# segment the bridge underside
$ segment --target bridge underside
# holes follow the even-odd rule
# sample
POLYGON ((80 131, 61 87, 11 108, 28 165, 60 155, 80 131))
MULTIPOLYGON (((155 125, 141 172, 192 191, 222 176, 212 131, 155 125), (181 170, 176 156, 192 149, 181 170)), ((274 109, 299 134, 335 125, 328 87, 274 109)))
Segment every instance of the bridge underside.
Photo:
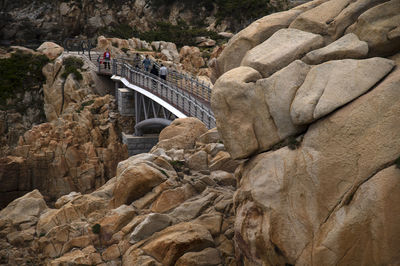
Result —
POLYGON ((177 117, 169 111, 169 110, 145 96, 135 91, 135 120, 136 124, 135 129, 139 124, 139 128, 143 128, 149 126, 157 124, 166 126, 170 124, 172 120, 173 120, 177 117))
POLYGON ((143 134, 148 133, 153 133, 152 131, 160 132, 163 128, 171 124, 172 121, 167 119, 161 118, 151 118, 142 121, 138 123, 136 123, 135 128, 135 135, 138 136, 143 136, 143 134))
POLYGON ((155 134, 159 133, 162 129, 170 124, 173 120, 177 118, 175 115, 166 108, 151 99, 140 93, 136 91, 131 90, 127 88, 118 88, 116 92, 117 97, 118 101, 118 108, 121 115, 128 116, 134 116, 136 125, 135 126, 135 136, 141 136, 144 134, 155 134))

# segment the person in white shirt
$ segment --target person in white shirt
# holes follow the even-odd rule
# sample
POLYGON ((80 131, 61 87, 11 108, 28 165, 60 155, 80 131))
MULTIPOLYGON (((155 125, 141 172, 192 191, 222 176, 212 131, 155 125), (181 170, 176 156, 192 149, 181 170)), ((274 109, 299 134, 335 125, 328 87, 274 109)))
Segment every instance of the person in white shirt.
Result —
POLYGON ((164 79, 165 81, 166 79, 166 78, 168 71, 166 67, 162 64, 161 65, 161 66, 159 70, 160 78, 164 79))

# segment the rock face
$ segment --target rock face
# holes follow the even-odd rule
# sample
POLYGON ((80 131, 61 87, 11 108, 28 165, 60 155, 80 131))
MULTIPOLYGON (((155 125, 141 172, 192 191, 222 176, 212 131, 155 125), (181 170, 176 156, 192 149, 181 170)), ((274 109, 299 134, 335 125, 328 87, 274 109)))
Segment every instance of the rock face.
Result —
MULTIPOLYGON (((180 131, 175 131, 177 125, 171 125, 163 130, 176 133, 169 138, 185 136, 191 145, 186 149, 179 150, 158 148, 152 154, 140 154, 119 163, 115 176, 91 194, 71 193, 60 198, 55 204, 56 208, 48 208, 39 192, 34 191, 15 201, 0 212, 0 263, 21 265, 30 262, 40 265, 97 265, 101 264, 116 265, 201 265, 236 265, 233 238, 233 195, 236 183, 232 181, 233 175, 222 170, 212 171, 205 169, 198 171, 188 168, 188 158, 195 153, 203 152, 207 154, 207 160, 212 161, 218 152, 225 151, 214 129, 201 135, 195 134, 186 135, 193 126, 193 119, 180 119, 180 131), (162 208, 160 202, 169 206, 162 208), (164 203, 167 198, 170 203, 164 203)), ((200 126, 196 120, 195 125, 200 126)))
MULTIPOLYGON (((400 91, 400 56, 397 41, 399 1, 341 1, 332 0, 307 3, 312 7, 296 16, 290 24, 289 29, 298 29, 304 32, 322 35, 326 46, 319 49, 311 44, 301 45, 301 41, 295 42, 295 53, 309 49, 305 56, 295 54, 286 62, 279 60, 276 68, 259 62, 273 60, 275 55, 289 53, 286 42, 274 42, 274 37, 287 29, 277 29, 270 33, 259 32, 265 39, 255 45, 240 46, 244 49, 237 53, 241 63, 235 58, 224 57, 224 52, 235 49, 234 41, 230 42, 216 62, 219 78, 215 83, 212 96, 212 106, 216 119, 218 132, 231 157, 247 159, 234 173, 238 183, 238 189, 233 198, 236 210, 234 239, 238 259, 245 265, 341 265, 366 264, 387 265, 400 263, 397 247, 400 243, 400 217, 397 213, 399 197, 393 191, 399 187, 400 170, 398 164, 400 152, 400 91), (217 64, 223 62, 230 67, 224 68, 217 64), (271 56, 269 51, 277 51, 271 56)), ((257 26, 255 22, 230 40, 234 40, 257 26)), ((263 18, 264 22, 275 16, 263 18)))
POLYGON ((64 48, 52 42, 45 42, 37 48, 37 52, 38 51, 44 54, 51 60, 53 60, 63 53, 64 49, 64 48))
POLYGON ((290 25, 290 27, 315 33, 324 36, 327 42, 331 42, 339 38, 344 33, 345 29, 353 23, 363 13, 374 6, 386 1, 387 0, 359 0, 355 1, 349 0, 341 0, 333 1, 331 0, 324 3, 299 15, 290 25))
MULTIPOLYGON (((400 175, 399 169, 387 168, 398 157, 400 136, 398 132, 400 106, 393 103, 400 97, 397 89, 400 81, 399 71, 396 71, 372 91, 336 112, 328 118, 313 124, 304 137, 301 148, 294 151, 284 148, 274 152, 264 153, 257 156, 244 166, 241 175, 240 187, 235 200, 239 205, 236 221, 236 237, 242 237, 250 246, 248 260, 265 261, 267 258, 257 258, 256 254, 266 249, 279 250, 269 254, 268 259, 275 262, 305 265, 313 264, 310 257, 318 256, 319 260, 315 265, 335 263, 347 264, 355 260, 364 260, 377 253, 376 263, 385 264, 396 260, 395 252, 389 249, 385 254, 378 253, 382 246, 398 237, 399 230, 396 226, 388 237, 379 238, 382 243, 368 248, 368 243, 375 233, 373 224, 368 223, 364 213, 385 217, 384 209, 375 208, 376 204, 381 206, 380 200, 363 190, 369 190, 372 182, 380 182, 373 177, 379 171, 392 173, 392 179, 400 175), (350 251, 352 255, 344 256, 348 249, 347 242, 353 243, 360 239, 366 240, 358 244, 361 248, 370 250, 367 255, 359 254, 356 250, 350 251), (364 205, 362 211, 350 212, 360 193, 368 197, 370 204, 364 205), (255 228, 246 224, 250 221, 266 219, 268 228, 260 224, 255 228), (350 233, 353 229, 349 225, 353 221, 364 229, 356 235, 350 233), (255 244, 257 238, 263 238, 266 245, 259 250, 255 244), (319 244, 315 244, 313 236, 319 236, 319 244), (375 153, 363 152, 365 148, 372 149, 375 153), (349 218, 337 222, 341 215, 349 218), (374 106, 380 106, 378 112, 374 106)), ((379 220, 388 227, 391 223, 391 218, 379 220)), ((379 186, 389 186, 383 179, 379 186)), ((379 193, 391 193, 386 188, 379 193)), ((398 185, 397 181, 391 184, 394 188, 398 185)), ((391 199, 383 204, 392 204, 391 199)))
POLYGON ((84 101, 85 96, 89 94, 100 93, 95 87, 104 87, 99 84, 105 81, 99 79, 96 73, 93 72, 88 65, 88 62, 83 61, 81 57, 70 56, 63 54, 63 55, 45 66, 42 71, 46 78, 46 82, 43 86, 44 100, 44 109, 48 122, 56 119, 67 110, 70 104, 78 103, 84 101), (65 60, 68 58, 73 58, 76 60, 82 60, 83 65, 79 71, 83 79, 79 80, 72 74, 70 74, 66 77, 62 77, 65 71, 65 60))
POLYGON ((179 57, 180 55, 180 61, 184 66, 185 69, 193 73, 194 71, 195 70, 200 68, 204 66, 205 64, 204 60, 201 55, 200 49, 197 47, 193 47, 185 46, 180 49, 179 57))
POLYGON ((355 24, 348 28, 346 32, 353 32, 362 40, 368 43, 370 50, 369 52, 371 56, 386 56, 398 52, 400 44, 400 18, 399 14, 400 10, 400 4, 399 0, 392 0, 376 6, 363 13, 358 19, 355 24))
POLYGON ((294 60, 299 59, 304 56, 308 52, 323 46, 323 39, 321 36, 306 32, 294 29, 281 29, 275 33, 263 43, 248 51, 240 64, 243 66, 249 66, 256 70, 265 78, 286 66, 294 60))
POLYGON ((335 61, 331 61, 311 68, 302 86, 298 89, 291 106, 291 116, 293 123, 299 125, 308 124, 321 117, 331 112, 337 108, 356 98, 371 88, 388 73, 391 71, 395 64, 393 61, 381 58, 372 58, 363 60, 351 60, 351 59, 335 61))
POLYGON ((347 58, 357 59, 366 57, 368 53, 368 44, 358 39, 357 35, 350 33, 332 43, 320 49, 314 50, 306 54, 302 59, 305 63, 314 65, 322 63, 330 60, 349 59, 347 58))
POLYGON ((116 123, 109 120, 109 107, 113 105, 113 100, 111 96, 97 97, 89 94, 86 99, 88 104, 79 103, 71 104, 65 114, 53 121, 35 126, 21 137, 17 147, 12 151, 11 155, 0 160, 0 178, 3 183, 2 190, 2 203, 8 203, 16 196, 36 188, 44 194, 47 200, 53 200, 72 191, 89 192, 99 187, 109 179, 114 176, 118 162, 128 157, 126 148, 118 139, 116 123))

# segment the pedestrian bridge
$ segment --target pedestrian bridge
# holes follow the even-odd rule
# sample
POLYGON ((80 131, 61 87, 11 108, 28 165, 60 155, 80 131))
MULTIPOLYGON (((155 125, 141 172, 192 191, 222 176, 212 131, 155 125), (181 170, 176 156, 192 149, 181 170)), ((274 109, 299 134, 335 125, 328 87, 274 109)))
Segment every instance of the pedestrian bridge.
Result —
MULTIPOLYGON (((169 125, 175 118, 196 117, 204 123, 210 129, 216 126, 215 118, 210 106, 211 90, 211 85, 205 83, 200 81, 195 77, 170 69, 166 81, 144 70, 143 66, 132 61, 132 58, 122 58, 112 59, 110 63, 110 68, 106 68, 102 61, 102 55, 93 51, 91 43, 85 40, 65 39, 64 46, 68 50, 64 53, 76 54, 91 62, 89 67, 99 75, 108 76, 114 81, 115 87, 115 95, 118 105, 118 109, 121 115, 132 116, 135 118, 135 136, 129 135, 123 133, 122 138, 124 143, 127 144, 130 155, 149 151, 153 145, 158 142, 158 134, 162 128, 169 125)), ((158 68, 159 67, 155 62, 151 62, 158 68)))
MULTIPOLYGON (((215 119, 210 107, 211 88, 208 84, 203 83, 192 77, 170 70, 166 81, 138 67, 134 67, 125 60, 117 59, 113 59, 111 63, 111 69, 104 69, 104 66, 99 63, 98 73, 111 75, 111 79, 115 81, 118 89, 118 102, 125 103, 127 109, 134 108, 133 112, 135 117, 136 124, 135 129, 136 135, 142 135, 142 128, 148 127, 155 124, 166 125, 176 118, 192 117, 196 117, 204 123, 209 128, 215 127, 215 119), (134 100, 130 102, 124 102, 124 94, 129 94, 129 90, 135 96, 126 98, 134 100), (120 90, 120 84, 125 90, 120 90)), ((127 113, 123 105, 120 110, 123 115, 127 113)))

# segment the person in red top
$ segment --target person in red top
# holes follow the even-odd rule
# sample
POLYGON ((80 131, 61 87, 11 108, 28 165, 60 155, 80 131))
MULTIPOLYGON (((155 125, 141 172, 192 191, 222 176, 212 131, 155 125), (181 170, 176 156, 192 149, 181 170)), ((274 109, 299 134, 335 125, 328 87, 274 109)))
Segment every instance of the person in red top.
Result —
POLYGON ((107 68, 108 66, 108 69, 110 69, 110 65, 111 55, 109 49, 108 49, 104 52, 103 56, 104 60, 104 65, 106 70, 107 68))

